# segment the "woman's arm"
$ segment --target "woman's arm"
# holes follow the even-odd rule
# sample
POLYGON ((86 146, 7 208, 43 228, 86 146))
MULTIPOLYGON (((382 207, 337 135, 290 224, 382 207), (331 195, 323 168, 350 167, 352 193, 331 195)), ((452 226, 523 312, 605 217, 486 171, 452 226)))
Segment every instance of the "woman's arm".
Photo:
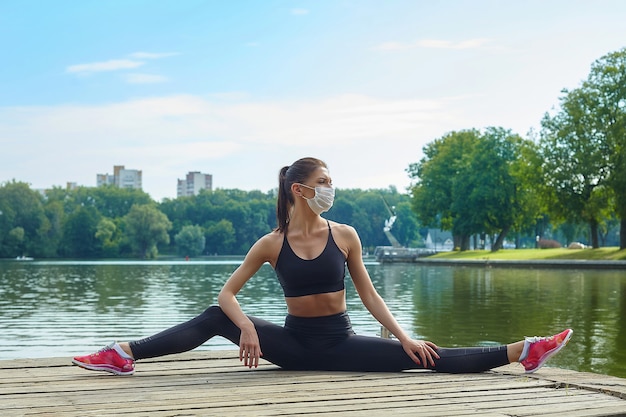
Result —
POLYGON ((406 353, 417 363, 421 363, 426 367, 429 365, 434 366, 433 357, 438 359, 439 357, 436 352, 437 347, 434 343, 427 341, 420 341, 411 339, 402 328, 390 311, 382 298, 377 292, 365 267, 362 257, 362 246, 357 232, 351 226, 344 226, 344 234, 348 248, 347 263, 348 268, 356 289, 364 305, 377 321, 391 332, 401 343, 406 353))
POLYGON ((240 350, 240 360, 244 362, 244 365, 250 368, 258 366, 258 362, 262 353, 257 333, 253 323, 242 310, 236 298, 237 294, 245 284, 261 267, 265 263, 271 261, 272 238, 271 234, 263 237, 256 242, 249 251, 243 262, 233 273, 224 285, 218 296, 218 303, 222 310, 241 331, 240 342, 239 346, 240 350))

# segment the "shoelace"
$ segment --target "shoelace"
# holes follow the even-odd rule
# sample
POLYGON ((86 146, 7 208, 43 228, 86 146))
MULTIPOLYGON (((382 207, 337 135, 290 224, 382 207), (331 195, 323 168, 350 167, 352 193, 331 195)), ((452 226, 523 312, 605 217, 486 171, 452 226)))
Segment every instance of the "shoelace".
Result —
POLYGON ((530 343, 535 343, 541 341, 547 341, 551 340, 554 336, 544 337, 534 336, 532 337, 525 337, 525 340, 529 342, 530 343))
POLYGON ((96 352, 96 355, 106 352, 106 351, 113 350, 113 344, 109 345, 108 345, 102 348, 96 352))

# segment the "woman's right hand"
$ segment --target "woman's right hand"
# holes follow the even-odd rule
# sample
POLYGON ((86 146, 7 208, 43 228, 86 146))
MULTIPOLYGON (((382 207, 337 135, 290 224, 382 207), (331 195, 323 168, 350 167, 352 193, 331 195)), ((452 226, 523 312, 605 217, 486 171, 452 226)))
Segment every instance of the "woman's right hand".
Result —
POLYGON ((258 335, 253 325, 252 327, 243 329, 241 331, 239 347, 240 347, 239 354, 239 359, 249 368, 258 368, 259 358, 263 355, 260 346, 258 335))
POLYGON ((401 343, 405 351, 414 362, 418 364, 422 364, 425 369, 429 367, 434 368, 435 364, 434 359, 441 359, 437 352, 438 346, 432 342, 428 341, 409 339, 401 343))

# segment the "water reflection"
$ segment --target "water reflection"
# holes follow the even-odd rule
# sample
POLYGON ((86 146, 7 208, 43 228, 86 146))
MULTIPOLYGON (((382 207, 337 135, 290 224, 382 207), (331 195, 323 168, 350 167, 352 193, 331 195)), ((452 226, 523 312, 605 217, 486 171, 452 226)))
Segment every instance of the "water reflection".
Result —
MULTIPOLYGON (((527 336, 554 333, 571 326, 575 331, 571 344, 551 361, 549 365, 626 377, 626 276, 619 271, 513 269, 433 266, 423 265, 379 265, 374 263, 366 265, 374 283, 402 325, 416 337, 431 340, 442 346, 454 346, 508 343, 527 336)), ((38 263, 0 262, 0 327, 4 335, 0 340, 0 359, 27 357, 66 356, 95 349, 114 339, 127 340, 145 336, 190 318, 215 302, 221 286, 240 261, 235 259, 216 262, 62 262, 38 263)), ((239 299, 246 312, 282 324, 286 311, 280 287, 271 268, 265 265, 241 292, 239 299)), ((347 301, 355 330, 362 334, 379 335, 380 326, 363 307, 352 285, 347 282, 347 301)), ((223 339, 215 338, 200 349, 231 349, 232 345, 223 339)))

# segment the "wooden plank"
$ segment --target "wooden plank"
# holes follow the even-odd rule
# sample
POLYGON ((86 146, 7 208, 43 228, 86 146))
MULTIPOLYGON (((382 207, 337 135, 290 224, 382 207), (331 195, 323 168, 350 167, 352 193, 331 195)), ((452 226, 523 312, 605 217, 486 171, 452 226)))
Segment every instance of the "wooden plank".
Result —
MULTIPOLYGON (((458 397, 461 392, 465 401, 479 401, 486 396, 487 387, 483 386, 476 387, 476 391, 460 391, 457 385, 450 385, 445 388, 426 390, 420 393, 410 389, 403 389, 387 390, 385 386, 367 384, 348 387, 335 387, 329 392, 328 387, 311 389, 307 385, 299 390, 293 390, 258 388, 256 390, 244 389, 247 394, 256 398, 270 394, 274 397, 279 397, 273 402, 278 403, 285 403, 334 400, 346 398, 361 399, 387 398, 404 396, 414 398, 431 398, 445 402, 458 397)), ((9 408, 44 400, 47 406, 56 406, 66 404, 69 398, 74 406, 84 406, 101 403, 107 397, 118 395, 123 396, 128 401, 141 401, 145 403, 150 401, 193 400, 206 394, 206 387, 185 387, 181 390, 176 384, 177 390, 168 391, 146 388, 127 393, 125 389, 106 389, 88 393, 72 391, 43 395, 39 393, 3 396, 3 406, 9 408)), ((228 387, 210 390, 212 398, 217 396, 218 400, 211 400, 214 406, 229 405, 233 402, 246 402, 240 399, 240 393, 228 387)), ((522 395, 526 397, 546 389, 541 387, 519 389, 513 386, 500 386, 487 392, 492 396, 522 395)), ((556 390, 550 390, 548 395, 556 395, 556 390)), ((580 391, 580 393, 593 394, 586 391, 580 391)))
POLYGON ((626 401, 620 397, 626 383, 623 379, 544 368, 539 373, 528 376, 520 374, 520 367, 511 366, 479 374, 441 374, 428 371, 414 371, 398 373, 318 372, 289 372, 266 363, 256 370, 248 370, 239 363, 236 352, 193 352, 140 362, 135 377, 119 377, 97 372, 88 372, 70 365, 67 358, 9 361, 0 361, 0 402, 3 416, 47 416, 102 416, 123 414, 160 416, 183 415, 255 416, 340 415, 370 417, 374 413, 439 416, 475 416, 546 415, 550 412, 561 415, 615 415, 626 410, 626 401))
MULTIPOLYGON (((300 399, 286 398, 270 401, 274 405, 281 405, 280 409, 287 412, 287 414, 295 413, 307 402, 306 408, 308 412, 329 409, 336 411, 340 409, 346 410, 355 408, 363 409, 364 399, 368 399, 366 409, 392 409, 396 406, 405 408, 412 403, 419 402, 421 408, 434 405, 440 407, 449 403, 449 399, 429 400, 425 396, 405 395, 374 397, 366 395, 353 395, 346 399, 342 398, 345 393, 341 393, 334 396, 330 395, 314 400, 304 401, 300 399)), ((124 398, 125 403, 116 407, 113 413, 153 412, 158 410, 159 404, 166 403, 170 409, 181 410, 191 401, 191 409, 199 407, 205 410, 209 409, 220 412, 225 412, 236 405, 238 410, 248 410, 256 412, 263 407, 266 403, 258 393, 249 393, 253 400, 238 400, 237 395, 233 398, 224 398, 220 395, 224 392, 211 392, 211 396, 220 397, 219 402, 212 399, 202 399, 204 392, 192 392, 184 391, 188 396, 181 396, 174 392, 167 396, 154 400, 158 396, 155 392, 148 401, 135 398, 124 398)), ((76 411, 79 413, 93 411, 90 407, 84 408, 74 402, 70 408, 57 407, 53 408, 58 412, 76 411)), ((510 407, 511 398, 488 398, 473 397, 472 402, 481 402, 506 401, 510 407)), ((528 403, 528 398, 534 398, 542 392, 533 392, 517 396, 522 398, 522 402, 528 403)), ((95 411, 107 414, 100 407, 103 401, 97 401, 95 411)), ((110 399, 118 396, 109 392, 106 397, 110 399)), ((463 403, 468 403, 468 399, 464 396, 463 403)), ((587 393, 586 396, 597 395, 592 393, 587 393)), ((9 406, 3 400, 3 407, 9 406)), ((273 391, 270 396, 276 396, 273 391)), ((544 395, 544 400, 548 396, 544 395)))

